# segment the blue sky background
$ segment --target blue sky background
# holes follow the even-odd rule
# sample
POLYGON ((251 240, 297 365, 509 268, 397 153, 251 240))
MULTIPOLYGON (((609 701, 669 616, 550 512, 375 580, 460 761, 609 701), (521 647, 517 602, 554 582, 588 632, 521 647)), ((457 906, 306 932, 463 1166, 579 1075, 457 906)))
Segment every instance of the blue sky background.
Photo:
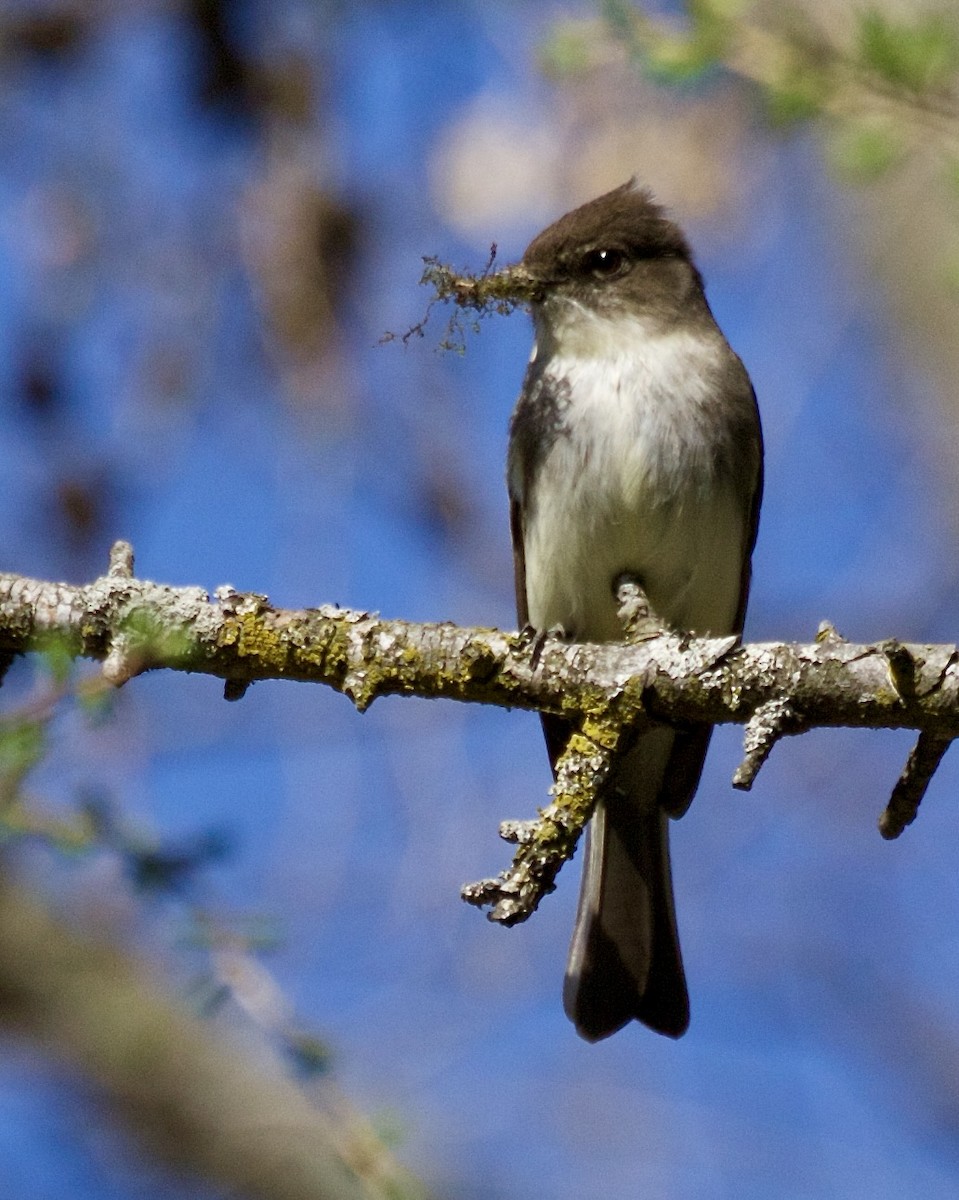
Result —
MULTIPOLYGON (((694 1011, 690 1034, 675 1045, 636 1026, 595 1047, 580 1042, 560 1010, 562 972, 578 883, 575 863, 531 923, 506 932, 458 900, 459 885, 506 865, 496 826, 541 804, 550 778, 536 722, 530 715, 393 699, 360 718, 344 699, 304 685, 257 684, 240 704, 224 705, 215 680, 157 674, 126 687, 113 724, 93 732, 68 713, 33 790, 66 807, 85 789, 108 794, 133 825, 166 838, 223 828, 234 851, 203 875, 203 905, 276 918, 283 942, 265 959, 301 1022, 331 1041, 337 1081, 361 1107, 401 1127, 400 1155, 442 1196, 458 1198, 635 1196, 760 1198, 954 1196, 959 1176, 959 973, 956 762, 948 756, 914 828, 889 846, 874 825, 910 747, 907 735, 819 731, 778 747, 749 796, 730 790, 741 734, 719 730, 696 805, 673 833, 677 901, 694 1011)), ((298 149, 302 168, 359 218, 359 238, 344 278, 339 350, 299 398, 264 321, 263 289, 243 252, 243 204, 270 161, 264 129, 241 110, 198 104, 199 43, 175 5, 116 6, 64 54, 8 54, 0 76, 0 375, 2 568, 45 577, 93 578, 119 535, 135 543, 139 573, 165 582, 259 590, 283 606, 336 602, 405 618, 513 625, 503 461, 508 417, 529 351, 524 315, 486 323, 463 357, 436 353, 442 317, 406 349, 376 340, 419 319, 427 297, 416 285, 424 253, 479 267, 492 240, 512 259, 544 222, 538 217, 467 240, 443 220, 430 189, 433 151, 452 117, 483 91, 537 120, 556 98, 534 58, 559 5, 322 3, 287 0, 233 7, 237 45, 257 55, 296 50, 318 97, 298 149), (87 523, 63 519, 78 495, 95 510, 87 523)), ((953 442, 927 378, 901 356, 879 292, 855 258, 842 189, 827 178, 808 135, 771 136, 757 119, 751 135, 764 168, 733 228, 690 226, 714 311, 756 383, 767 439, 767 484, 747 636, 809 640, 826 616, 850 639, 956 640, 953 442)), ((14 1043, 0 1055, 0 1197, 190 1200, 211 1190, 152 1166, 105 1121, 86 1083, 14 1043)), ((53 894, 82 907, 125 883, 108 853, 73 863, 32 853, 27 866, 53 894)), ((156 904, 142 918, 157 953, 175 964, 182 912, 156 904)), ((7 4, 7 20, 53 6, 7 4)))

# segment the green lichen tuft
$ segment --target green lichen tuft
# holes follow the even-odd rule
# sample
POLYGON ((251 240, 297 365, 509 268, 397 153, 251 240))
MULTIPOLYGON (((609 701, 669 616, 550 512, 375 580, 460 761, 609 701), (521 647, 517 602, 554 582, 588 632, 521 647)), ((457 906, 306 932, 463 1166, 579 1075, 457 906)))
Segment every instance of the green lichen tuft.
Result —
POLYGON ((287 641, 258 614, 248 611, 225 621, 218 638, 219 644, 235 646, 237 656, 241 659, 247 657, 255 658, 261 667, 282 674, 286 672, 289 658, 289 647, 287 641))

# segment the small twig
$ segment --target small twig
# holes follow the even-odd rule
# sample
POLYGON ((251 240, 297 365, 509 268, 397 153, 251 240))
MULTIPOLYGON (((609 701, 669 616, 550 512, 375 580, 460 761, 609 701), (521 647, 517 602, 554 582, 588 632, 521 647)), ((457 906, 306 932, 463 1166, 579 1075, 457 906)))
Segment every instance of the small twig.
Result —
POLYGON ((759 706, 747 723, 744 734, 744 759, 733 775, 732 784, 735 789, 746 791, 750 790, 760 769, 764 764, 776 742, 783 736, 800 732, 803 727, 803 721, 788 700, 777 698, 759 706))
POLYGON ((917 683, 917 663, 910 649, 897 639, 891 638, 879 644, 888 661, 890 677, 897 694, 905 701, 910 701, 915 698, 917 683))
POLYGON ((110 649, 102 664, 101 671, 103 678, 114 687, 119 687, 142 672, 146 666, 146 657, 138 646, 136 640, 121 632, 113 638, 110 649))
MULTIPOLYGON (((111 686, 119 687, 143 671, 146 659, 137 644, 137 639, 127 630, 115 632, 110 642, 109 652, 101 664, 101 675, 111 686)), ((134 549, 128 541, 118 540, 110 548, 106 581, 107 588, 115 584, 122 588, 134 579, 134 549)))
POLYGON ((924 732, 920 732, 918 739, 910 754, 885 810, 881 815, 878 823, 881 836, 888 841, 898 838, 907 826, 915 820, 920 805, 930 781, 952 740, 924 732))
POLYGON ((506 819, 501 822, 498 831, 501 839, 511 844, 525 844, 532 840, 536 833, 538 822, 529 820, 506 819))
POLYGON ((108 573, 109 577, 117 579, 132 579, 134 575, 134 551, 132 545, 126 540, 117 540, 111 547, 109 554, 109 560, 108 573))
POLYGON ((815 640, 817 644, 831 644, 835 645, 847 642, 847 639, 842 636, 830 620, 824 618, 820 623, 818 627, 815 640))

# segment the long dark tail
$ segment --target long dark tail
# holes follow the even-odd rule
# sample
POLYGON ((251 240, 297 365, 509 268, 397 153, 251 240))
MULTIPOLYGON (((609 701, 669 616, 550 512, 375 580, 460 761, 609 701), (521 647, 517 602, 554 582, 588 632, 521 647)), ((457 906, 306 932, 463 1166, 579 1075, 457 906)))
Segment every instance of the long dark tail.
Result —
POLYGON ((580 1034, 592 1042, 607 1037, 633 1018, 668 1036, 680 1037, 689 1025, 689 1003, 677 932, 669 858, 668 817, 662 801, 667 799, 672 811, 680 810, 679 794, 694 791, 710 731, 696 748, 692 767, 685 737, 663 727, 645 734, 624 760, 595 813, 588 834, 578 912, 571 945, 564 988, 564 1008, 580 1034))

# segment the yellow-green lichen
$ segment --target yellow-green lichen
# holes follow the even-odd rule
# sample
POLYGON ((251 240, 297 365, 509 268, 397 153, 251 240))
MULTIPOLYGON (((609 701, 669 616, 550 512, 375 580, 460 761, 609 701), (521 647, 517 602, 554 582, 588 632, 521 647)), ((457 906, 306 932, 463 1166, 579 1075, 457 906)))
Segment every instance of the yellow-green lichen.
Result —
POLYGON ((569 744, 578 753, 584 755, 596 754, 597 749, 608 751, 615 750, 621 738, 623 727, 618 715, 614 716, 608 712, 598 716, 588 716, 583 720, 582 735, 574 735, 569 744))
POLYGON ((219 638, 221 644, 235 644, 238 658, 255 657, 262 666, 280 673, 284 673, 289 657, 289 648, 285 639, 256 613, 243 613, 225 622, 219 638), (236 625, 237 635, 230 637, 229 641, 224 641, 224 633, 232 625, 236 625))

